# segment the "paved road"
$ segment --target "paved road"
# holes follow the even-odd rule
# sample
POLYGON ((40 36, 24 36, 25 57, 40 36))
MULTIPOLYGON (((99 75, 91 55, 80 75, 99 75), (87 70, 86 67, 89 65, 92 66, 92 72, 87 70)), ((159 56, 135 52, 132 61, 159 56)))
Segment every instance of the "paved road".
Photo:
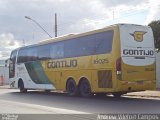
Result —
POLYGON ((118 99, 111 96, 105 97, 79 98, 81 97, 69 97, 65 94, 60 93, 56 93, 50 92, 52 93, 46 93, 42 91, 31 91, 27 93, 21 93, 20 94, 18 90, 10 89, 0 89, 0 113, 19 113, 24 114, 22 113, 49 114, 55 114, 59 113, 66 114, 71 114, 73 113, 80 114, 97 113, 95 114, 102 113, 107 113, 105 114, 114 113, 159 113, 160 109, 160 99, 156 98, 142 98, 126 97, 120 98, 118 99))

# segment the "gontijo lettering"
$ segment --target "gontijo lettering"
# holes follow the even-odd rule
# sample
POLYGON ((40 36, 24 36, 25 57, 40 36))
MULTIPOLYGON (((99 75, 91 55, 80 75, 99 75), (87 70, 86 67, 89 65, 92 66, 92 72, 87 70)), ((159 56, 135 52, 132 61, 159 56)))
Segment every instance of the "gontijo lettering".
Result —
POLYGON ((128 49, 124 49, 123 52, 124 55, 133 55, 138 56, 136 55, 147 56, 153 56, 154 55, 154 51, 152 50, 140 50, 128 49))
POLYGON ((77 67, 77 61, 78 60, 74 59, 72 60, 66 61, 68 60, 56 61, 48 62, 48 68, 66 68, 77 67))

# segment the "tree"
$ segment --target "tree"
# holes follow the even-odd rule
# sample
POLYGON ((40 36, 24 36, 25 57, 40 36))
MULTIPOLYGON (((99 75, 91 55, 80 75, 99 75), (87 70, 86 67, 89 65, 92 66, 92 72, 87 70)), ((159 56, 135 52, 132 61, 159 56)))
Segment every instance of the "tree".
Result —
POLYGON ((160 50, 160 20, 155 20, 148 24, 148 26, 150 26, 152 28, 155 42, 155 47, 159 49, 157 50, 160 50))

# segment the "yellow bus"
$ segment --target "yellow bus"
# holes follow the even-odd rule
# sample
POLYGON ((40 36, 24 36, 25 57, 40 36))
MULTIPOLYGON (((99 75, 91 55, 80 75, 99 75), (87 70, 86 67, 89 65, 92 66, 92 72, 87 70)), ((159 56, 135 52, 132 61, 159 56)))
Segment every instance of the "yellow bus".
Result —
POLYGON ((151 90, 155 89, 156 85, 155 64, 154 42, 152 30, 149 26, 145 26, 130 24, 118 24, 110 26, 104 28, 84 33, 72 35, 64 36, 43 41, 37 44, 23 47, 17 49, 12 51, 10 58, 9 72, 10 82, 11 87, 20 89, 20 92, 26 92, 31 89, 40 89, 49 91, 52 90, 57 90, 66 91, 69 96, 75 96, 79 95, 84 97, 88 97, 93 94, 103 94, 112 93, 115 97, 119 97, 123 94, 130 92, 136 91, 151 90))

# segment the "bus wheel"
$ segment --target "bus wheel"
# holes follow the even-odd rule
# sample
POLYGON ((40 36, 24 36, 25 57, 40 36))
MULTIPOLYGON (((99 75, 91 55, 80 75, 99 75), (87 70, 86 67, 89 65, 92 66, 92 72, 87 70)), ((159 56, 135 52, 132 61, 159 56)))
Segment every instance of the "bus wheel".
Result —
POLYGON ((80 83, 79 89, 80 91, 81 96, 84 97, 89 97, 93 94, 91 92, 91 87, 89 82, 87 81, 89 80, 82 80, 80 83))
POLYGON ((77 96, 78 94, 78 89, 77 89, 75 81, 72 79, 71 79, 67 82, 66 89, 69 96, 77 96))
POLYGON ((18 83, 19 88, 21 93, 26 93, 27 91, 28 90, 24 88, 24 84, 22 80, 21 79, 18 83))
POLYGON ((113 96, 117 98, 120 98, 122 94, 123 93, 118 92, 116 93, 112 93, 113 96))

